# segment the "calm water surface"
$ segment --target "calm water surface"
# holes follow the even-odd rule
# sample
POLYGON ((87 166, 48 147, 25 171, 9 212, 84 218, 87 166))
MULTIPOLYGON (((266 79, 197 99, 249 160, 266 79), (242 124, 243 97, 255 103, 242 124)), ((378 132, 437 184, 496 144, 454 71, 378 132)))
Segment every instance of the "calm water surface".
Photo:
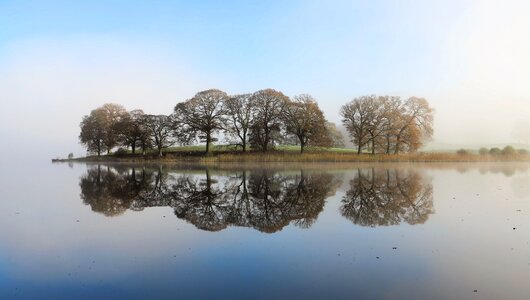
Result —
POLYGON ((185 167, 158 165, 37 164, 4 169, 0 186, 0 299, 184 299, 195 298, 294 299, 530 299, 530 170, 527 164, 445 164, 305 165, 262 168, 249 166, 206 167, 185 167))

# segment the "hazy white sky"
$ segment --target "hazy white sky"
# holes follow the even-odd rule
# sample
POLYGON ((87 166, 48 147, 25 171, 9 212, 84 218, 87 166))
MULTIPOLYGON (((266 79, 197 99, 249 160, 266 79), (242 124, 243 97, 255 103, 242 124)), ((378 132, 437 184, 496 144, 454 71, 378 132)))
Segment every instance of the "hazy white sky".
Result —
POLYGON ((148 113, 170 113, 177 102, 185 100, 201 89, 218 88, 230 93, 250 92, 271 86, 290 96, 308 92, 318 99, 329 120, 339 123, 339 107, 356 96, 367 94, 390 94, 405 97, 414 95, 427 98, 435 109, 435 142, 461 144, 513 142, 512 132, 515 125, 530 119, 530 2, 526 1, 271 1, 195 2, 153 1, 6 1, 0 1, 0 135, 3 152, 27 153, 24 149, 40 147, 43 156, 52 157, 73 152, 79 155, 84 153, 77 139, 81 117, 105 102, 119 103, 130 109, 141 108, 148 113))

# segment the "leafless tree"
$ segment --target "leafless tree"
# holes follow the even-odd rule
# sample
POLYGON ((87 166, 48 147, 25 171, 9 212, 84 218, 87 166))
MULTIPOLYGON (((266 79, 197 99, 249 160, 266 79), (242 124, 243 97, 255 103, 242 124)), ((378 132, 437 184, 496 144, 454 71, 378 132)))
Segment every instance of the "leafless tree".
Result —
POLYGON ((238 139, 238 142, 241 147, 243 152, 247 151, 248 137, 251 124, 254 120, 255 108, 254 102, 252 100, 252 94, 241 94, 232 96, 225 102, 226 108, 227 118, 225 130, 230 135, 238 139))
POLYGON ((222 91, 214 89, 198 92, 192 99, 179 103, 175 106, 175 114, 179 119, 179 123, 183 126, 182 130, 191 132, 199 136, 200 139, 206 141, 206 152, 209 152, 211 142, 215 139, 211 136, 217 131, 223 129, 225 111, 224 102, 228 99, 228 95, 222 91))
POLYGON ((145 115, 143 111, 138 109, 139 110, 134 110, 128 113, 128 115, 121 120, 118 125, 119 130, 118 130, 121 135, 121 139, 124 145, 128 147, 130 146, 133 154, 135 154, 137 146, 142 148, 142 153, 145 154, 145 150, 150 146, 150 135, 145 123, 145 115))
POLYGON ((173 135, 174 137, 174 122, 171 116, 163 115, 145 115, 145 125, 149 132, 152 140, 154 143, 158 151, 158 155, 162 157, 162 149, 171 146, 174 142, 173 135))
POLYGON ((265 152, 274 144, 274 140, 278 138, 281 130, 282 122, 282 117, 284 110, 289 98, 280 92, 272 89, 266 89, 255 92, 251 97, 251 101, 255 104, 255 117, 251 125, 251 131, 250 142, 256 147, 265 152))
POLYGON ((125 117, 127 119, 128 114, 124 107, 117 104, 107 103, 100 107, 91 111, 90 115, 84 117, 80 125, 81 131, 79 138, 81 143, 87 147, 87 150, 95 152, 100 156, 101 152, 105 150, 109 153, 120 141, 119 125, 125 117))
POLYGON ((328 136, 331 141, 332 145, 330 146, 335 147, 345 147, 344 137, 343 136, 342 132, 340 132, 335 123, 331 122, 326 122, 325 125, 328 136))
POLYGON ((412 97, 403 102, 397 97, 388 96, 378 97, 373 95, 371 96, 363 96, 355 99, 341 108, 341 115, 343 118, 343 123, 350 135, 360 154, 363 147, 370 146, 373 155, 377 148, 386 153, 390 153, 392 148, 395 154, 401 151, 415 151, 421 147, 425 141, 431 138, 433 133, 433 110, 425 99, 421 98, 412 97))
POLYGON ((295 96, 292 101, 288 101, 282 114, 284 123, 285 123, 287 132, 296 136, 300 144, 300 152, 304 153, 304 148, 309 142, 316 146, 330 146, 331 142, 326 131, 326 120, 315 99, 311 96, 307 94, 300 94, 302 95, 295 96))
POLYGON ((404 104, 404 111, 401 115, 398 122, 399 126, 396 136, 396 143, 394 153, 398 153, 404 146, 407 146, 409 151, 415 151, 421 147, 425 141, 431 138, 433 133, 433 116, 434 110, 429 105, 428 101, 424 98, 410 97, 404 104))
POLYGON ((99 120, 99 116, 93 110, 90 115, 84 116, 80 124, 81 131, 79 137, 80 143, 86 146, 88 152, 95 152, 99 157, 101 154, 101 152, 105 150, 105 146, 103 142, 105 133, 103 122, 99 120))
POLYGON ((342 122, 348 131, 354 144, 357 145, 357 153, 360 154, 363 148, 370 140, 370 125, 372 127, 374 115, 372 102, 375 96, 361 96, 342 106, 340 112, 342 118, 342 122))
POLYGON ((123 119, 128 117, 128 113, 124 107, 120 105, 111 103, 108 103, 97 109, 101 111, 103 115, 105 134, 103 141, 106 147, 107 153, 110 153, 111 150, 121 142, 121 137, 120 132, 119 125, 123 119))

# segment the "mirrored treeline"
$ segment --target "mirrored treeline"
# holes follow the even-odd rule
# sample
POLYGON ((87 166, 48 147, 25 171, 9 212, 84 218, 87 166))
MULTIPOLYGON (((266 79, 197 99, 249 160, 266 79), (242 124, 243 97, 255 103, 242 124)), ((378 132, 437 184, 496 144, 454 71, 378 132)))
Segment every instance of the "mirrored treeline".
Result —
MULTIPOLYGON (((269 233, 277 232, 290 224, 303 228, 309 228, 317 219, 324 207, 327 198, 336 194, 338 189, 343 183, 343 173, 338 173, 300 169, 292 171, 284 171, 271 169, 231 170, 217 171, 206 167, 189 170, 176 170, 161 166, 91 165, 80 179, 81 198, 93 211, 110 217, 120 215, 127 210, 140 211, 148 207, 173 207, 175 216, 192 224, 201 230, 218 231, 231 226, 247 227, 269 233)), ((413 225, 425 223, 434 211, 433 202, 433 188, 430 179, 417 170, 400 168, 360 168, 355 170, 342 199, 340 214, 357 225, 366 226, 378 226, 397 225, 403 222, 413 225)))

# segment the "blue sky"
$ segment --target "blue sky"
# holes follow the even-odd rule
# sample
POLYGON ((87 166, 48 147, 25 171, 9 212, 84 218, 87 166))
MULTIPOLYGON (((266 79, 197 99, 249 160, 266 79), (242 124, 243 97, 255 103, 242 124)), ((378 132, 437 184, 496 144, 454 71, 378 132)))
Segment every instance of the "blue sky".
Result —
POLYGON ((526 15, 530 6, 522 1, 201 1, 0 1, 0 87, 0 100, 4 108, 0 116, 0 133, 22 147, 37 141, 46 145, 50 155, 82 151, 77 142, 78 124, 82 116, 105 102, 118 102, 129 109, 142 108, 149 113, 170 113, 176 103, 191 97, 199 90, 215 87, 231 93, 250 92, 271 86, 290 96, 301 93, 310 93, 316 98, 330 120, 339 123, 339 107, 356 96, 367 94, 390 94, 408 97, 413 95, 427 98, 436 109, 435 142, 460 144, 508 142, 515 141, 511 133, 517 121, 530 119, 529 80, 530 23, 526 15), (13 129, 12 123, 28 116, 30 120, 13 129))

